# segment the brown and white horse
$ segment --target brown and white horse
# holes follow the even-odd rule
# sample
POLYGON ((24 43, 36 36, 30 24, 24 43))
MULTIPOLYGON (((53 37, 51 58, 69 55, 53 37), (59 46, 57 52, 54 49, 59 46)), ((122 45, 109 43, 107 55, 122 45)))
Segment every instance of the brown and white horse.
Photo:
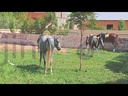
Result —
MULTIPOLYGON (((119 34, 111 33, 101 33, 95 36, 100 36, 103 40, 104 44, 105 42, 109 42, 112 43, 114 47, 113 52, 115 52, 118 44, 120 43, 120 39, 118 35, 119 34)), ((103 45, 102 47, 104 49, 105 49, 103 45)))
POLYGON ((90 55, 93 56, 94 51, 93 53, 94 50, 95 48, 98 54, 99 57, 98 48, 100 43, 103 47, 104 45, 102 38, 100 36, 96 36, 96 35, 91 34, 87 36, 86 39, 86 46, 88 50, 89 53, 90 51, 90 55))

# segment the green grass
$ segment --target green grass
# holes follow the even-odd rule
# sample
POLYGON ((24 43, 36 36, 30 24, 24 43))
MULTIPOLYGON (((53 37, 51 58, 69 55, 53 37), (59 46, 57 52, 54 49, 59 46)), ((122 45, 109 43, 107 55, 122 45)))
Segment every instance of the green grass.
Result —
POLYGON ((116 53, 105 51, 100 50, 100 57, 97 56, 97 53, 94 53, 94 56, 92 57, 85 55, 82 56, 82 71, 79 71, 79 67, 80 63, 79 54, 76 53, 79 51, 70 49, 69 48, 68 53, 63 53, 55 52, 53 59, 53 75, 50 74, 50 70, 48 70, 48 74, 45 76, 43 73, 43 61, 40 68, 38 67, 37 66, 39 62, 39 52, 36 52, 36 54, 35 58, 32 58, 32 52, 30 51, 26 51, 24 54, 24 58, 21 58, 21 53, 17 51, 16 58, 13 58, 13 56, 11 52, 8 53, 8 59, 9 60, 15 64, 17 66, 13 66, 8 63, 3 61, 7 61, 7 59, 5 59, 4 51, 0 51, 0 84, 128 84, 128 55, 127 53, 119 52, 121 53, 116 53))

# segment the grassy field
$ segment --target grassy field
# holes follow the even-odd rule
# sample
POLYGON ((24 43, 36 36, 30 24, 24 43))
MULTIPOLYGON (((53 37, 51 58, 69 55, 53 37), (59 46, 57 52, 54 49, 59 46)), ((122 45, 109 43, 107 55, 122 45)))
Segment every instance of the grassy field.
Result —
POLYGON ((37 66, 39 62, 39 54, 37 51, 35 54, 35 58, 32 57, 32 52, 30 51, 26 51, 24 54, 24 58, 21 57, 21 53, 17 51, 16 58, 13 58, 13 56, 12 52, 8 52, 8 56, 6 55, 5 55, 4 51, 0 51, 0 84, 128 84, 128 53, 116 53, 105 51, 100 50, 100 56, 99 58, 95 52, 93 57, 86 56, 88 55, 83 55, 82 62, 83 66, 82 67, 82 71, 79 71, 79 57, 78 50, 67 49, 69 50, 65 53, 55 52, 53 60, 53 70, 54 74, 52 75, 50 74, 50 70, 48 70, 48 74, 45 76, 43 73, 43 61, 40 68, 38 67, 37 66), (10 65, 8 62, 5 61, 9 60, 15 64, 15 66, 10 65))

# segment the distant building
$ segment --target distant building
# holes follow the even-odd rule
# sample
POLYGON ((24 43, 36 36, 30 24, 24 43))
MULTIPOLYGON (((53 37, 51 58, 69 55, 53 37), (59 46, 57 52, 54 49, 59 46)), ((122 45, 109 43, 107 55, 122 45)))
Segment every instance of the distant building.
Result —
POLYGON ((66 24, 66 20, 68 19, 68 14, 64 12, 56 12, 56 15, 58 19, 58 26, 62 26, 62 24, 66 24))
MULTIPOLYGON (((94 23, 98 26, 102 26, 106 28, 108 30, 118 30, 118 25, 120 20, 98 20, 94 23)), ((63 25, 61 24, 66 24, 66 20, 69 18, 67 13, 65 12, 56 12, 56 15, 58 19, 58 27, 61 26, 63 25)), ((39 17, 43 17, 47 12, 28 12, 28 16, 35 20, 39 17)), ((124 20, 125 22, 126 28, 128 28, 128 20, 124 20)), ((75 30, 78 30, 77 24, 76 26, 75 24, 73 29, 75 30)), ((88 24, 91 22, 88 21, 86 22, 84 22, 84 24, 88 24)), ((88 29, 87 26, 85 29, 89 30, 88 29)))
POLYGON ((45 12, 27 12, 29 17, 35 20, 39 17, 45 17, 43 16, 47 13, 45 12))
MULTIPOLYGON (((98 26, 102 26, 106 28, 108 30, 118 30, 119 21, 121 20, 98 20, 94 23, 98 26)), ((125 21, 125 25, 127 29, 128 27, 128 20, 124 20, 125 21)), ((84 24, 90 24, 90 22, 88 21, 86 22, 82 23, 84 24)), ((90 29, 86 27, 85 29, 89 30, 87 29, 90 29)))
MULTIPOLYGON (((58 18, 58 26, 61 26, 62 24, 66 24, 66 20, 68 19, 68 14, 64 12, 55 12, 56 14, 57 20, 58 18)), ((43 17, 47 12, 28 12, 28 16, 35 20, 39 17, 43 17)))

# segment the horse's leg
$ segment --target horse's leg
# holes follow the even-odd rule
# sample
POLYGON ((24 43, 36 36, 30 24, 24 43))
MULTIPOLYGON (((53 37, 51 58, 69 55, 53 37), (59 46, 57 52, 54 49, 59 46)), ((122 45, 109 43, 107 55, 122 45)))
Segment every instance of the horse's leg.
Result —
POLYGON ((38 53, 40 50, 40 44, 39 37, 37 41, 38 53))
POLYGON ((52 65, 52 59, 51 57, 50 64, 50 70, 51 74, 53 74, 52 65))
POLYGON ((99 57, 100 57, 99 52, 97 47, 96 49, 98 56, 99 57))
POLYGON ((114 47, 113 52, 117 51, 116 50, 116 46, 115 42, 112 42, 112 43, 114 47))
POLYGON ((93 47, 90 47, 90 56, 92 57, 94 53, 93 47))
POLYGON ((90 50, 89 47, 89 46, 90 45, 86 46, 87 52, 88 55, 90 50))
POLYGON ((92 53, 91 57, 92 56, 94 55, 94 49, 92 48, 91 47, 92 53))
POLYGON ((40 53, 40 58, 39 67, 41 65, 42 59, 42 50, 40 53))
POLYGON ((117 47, 116 37, 115 37, 112 43, 114 47, 113 52, 115 52, 117 47))
POLYGON ((90 56, 92 53, 91 47, 89 47, 88 51, 90 56))
POLYGON ((101 44, 100 44, 104 52, 105 49, 104 46, 104 43, 103 43, 101 44))
POLYGON ((115 43, 114 46, 113 52, 116 52, 116 47, 117 47, 115 43))
POLYGON ((53 73, 52 67, 53 57, 53 50, 51 51, 50 62, 50 71, 52 75, 53 73))
POLYGON ((99 46, 99 44, 102 48, 104 52, 104 43, 103 39, 100 39, 100 41, 98 41, 97 49, 99 46))
POLYGON ((43 54, 44 64, 44 73, 46 76, 47 71, 47 67, 46 60, 46 53, 43 54))

